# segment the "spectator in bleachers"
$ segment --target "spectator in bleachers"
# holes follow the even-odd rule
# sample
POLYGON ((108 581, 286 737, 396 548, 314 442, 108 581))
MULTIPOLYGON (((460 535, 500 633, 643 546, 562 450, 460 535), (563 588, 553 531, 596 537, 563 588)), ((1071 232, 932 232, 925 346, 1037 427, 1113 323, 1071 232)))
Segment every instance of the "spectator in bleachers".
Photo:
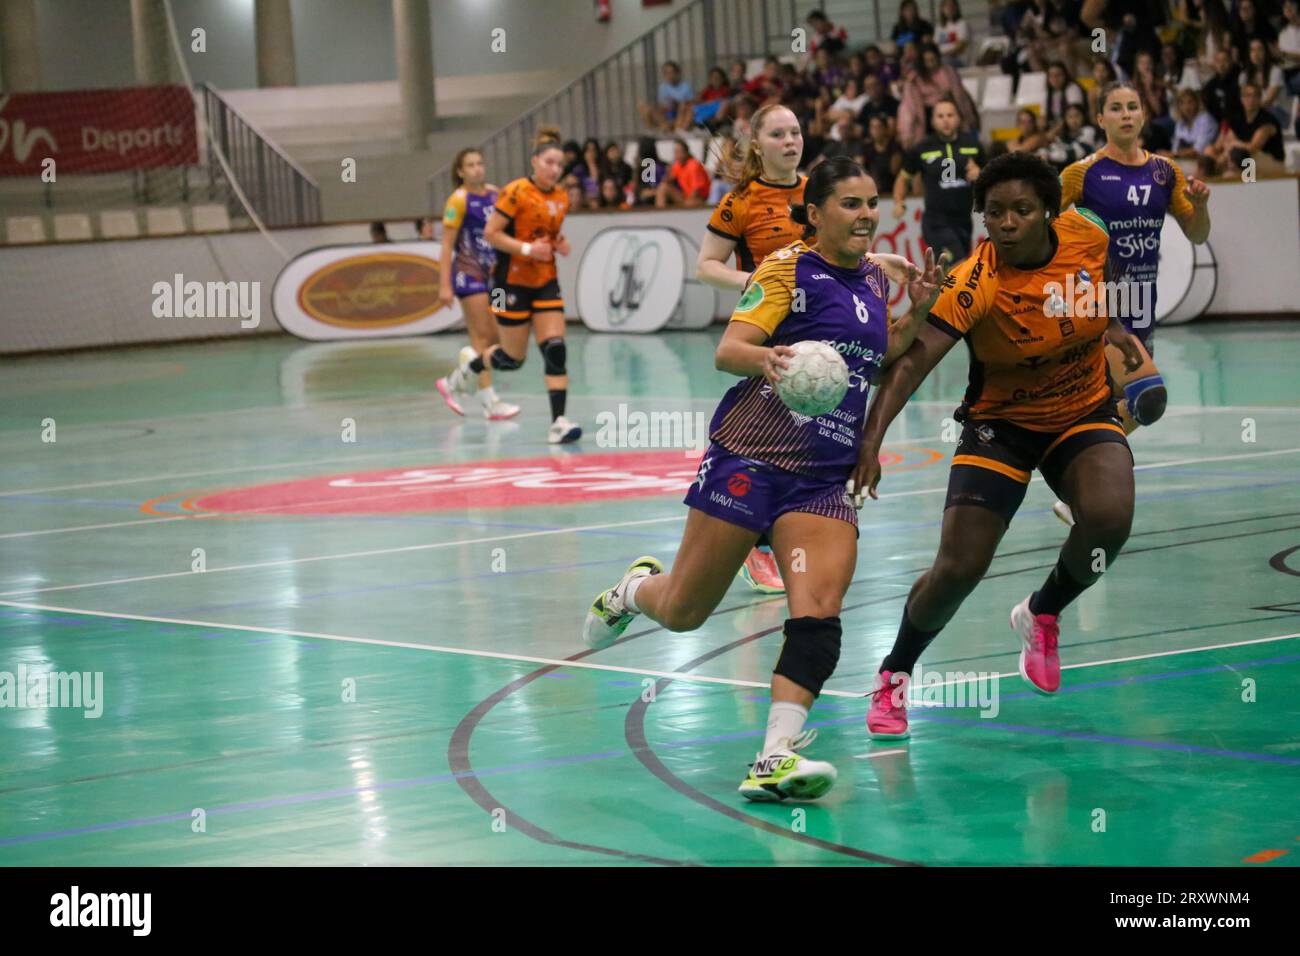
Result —
POLYGON ((1202 92, 1205 107, 1219 123, 1227 121, 1239 110, 1241 101, 1239 74, 1232 61, 1230 52, 1226 49, 1220 49, 1215 52, 1213 62, 1214 71, 1210 78, 1203 84, 1202 92))
POLYGON ((582 162, 576 171, 580 174, 585 194, 589 200, 595 200, 599 192, 599 184, 605 173, 605 166, 599 141, 594 138, 588 138, 583 145, 582 162))
POLYGON ((1086 28, 1091 29, 1101 27, 1114 34, 1113 47, 1108 43, 1108 49, 1114 49, 1114 59, 1122 73, 1127 77, 1132 75, 1137 54, 1144 49, 1156 57, 1160 48, 1159 29, 1166 24, 1163 4, 1149 0, 1085 0, 1079 17, 1086 28))
POLYGON ((732 139, 743 146, 751 138, 751 120, 759 105, 751 97, 743 96, 733 100, 730 109, 732 115, 731 130, 732 139))
POLYGON ((896 140, 893 126, 885 114, 877 113, 870 116, 867 125, 868 137, 863 146, 860 163, 871 176, 882 196, 891 193, 903 159, 903 150, 896 140))
POLYGON ((1280 66, 1283 70, 1286 88, 1293 95, 1300 96, 1300 0, 1286 0, 1284 7, 1285 25, 1279 34, 1278 45, 1281 56, 1280 66))
POLYGON ((1189 61, 1198 57, 1203 50, 1207 21, 1203 3, 1199 0, 1174 0, 1170 5, 1172 25, 1175 32, 1173 43, 1181 55, 1189 61))
POLYGON ((1043 129, 1039 123, 1037 114, 1029 108, 1020 108, 1017 113, 1017 127, 1019 131, 1018 137, 1007 144, 1007 150, 1011 152, 1017 152, 1021 151, 1035 153, 1048 145, 1047 131, 1043 129))
POLYGON ((899 142, 905 149, 909 148, 930 131, 929 112, 936 103, 945 98, 950 98, 958 107, 964 129, 979 131, 979 118, 974 103, 962 83, 960 77, 953 68, 942 64, 938 50, 932 43, 924 47, 917 69, 903 82, 903 94, 897 117, 899 142))
POLYGON ((1262 90, 1262 107, 1278 114, 1279 122, 1285 124, 1290 115, 1279 108, 1285 100, 1282 96, 1285 81, 1280 67, 1275 63, 1270 50, 1263 40, 1257 38, 1250 40, 1248 58, 1239 76, 1239 84, 1243 86, 1251 82, 1262 90))
MULTIPOLYGON (((885 91, 889 89, 890 85, 898 79, 898 73, 886 59, 879 47, 872 45, 865 48, 863 52, 865 72, 867 76, 876 75, 885 91)), ((864 89, 866 89, 866 77, 864 77, 864 89)))
POLYGON ((1197 56, 1203 67, 1203 72, 1208 72, 1213 66, 1215 55, 1219 49, 1228 51, 1231 57, 1233 46, 1231 35, 1231 19, 1225 0, 1200 0, 1205 24, 1200 39, 1197 56))
POLYGON ((1134 87, 1138 93, 1144 115, 1150 124, 1164 128, 1166 132, 1172 133, 1173 122, 1169 115, 1169 105, 1165 86, 1155 71, 1155 58, 1147 49, 1139 52, 1136 58, 1132 79, 1134 87))
POLYGON ((604 170, 604 176, 613 178, 618 184, 620 191, 625 191, 634 177, 634 171, 632 167, 623 157, 623 150, 619 143, 612 140, 606 143, 604 154, 605 161, 604 170))
POLYGON ((599 195, 597 201, 597 208, 608 210, 618 209, 625 210, 630 208, 624 189, 613 176, 607 176, 601 181, 599 195))
POLYGON ((649 136, 642 136, 638 141, 638 153, 634 179, 635 193, 635 204, 640 205, 654 205, 659 185, 666 178, 667 168, 658 157, 656 142, 654 138, 649 136))
POLYGON ((915 42, 919 45, 931 41, 935 32, 932 24, 920 17, 915 0, 903 0, 899 7, 899 18, 891 32, 891 39, 900 55, 906 42, 915 42))
POLYGON ((866 128, 872 116, 879 115, 883 116, 891 126, 895 124, 900 105, 899 101, 890 94, 887 87, 876 74, 868 73, 865 78, 863 90, 866 96, 866 100, 858 115, 858 122, 866 128))
POLYGON ((561 187, 566 191, 568 202, 568 209, 570 213, 583 210, 589 203, 583 183, 579 175, 575 172, 563 176, 560 183, 561 187))
POLYGON ((434 231, 434 219, 431 217, 422 217, 415 220, 414 223, 417 238, 421 240, 432 240, 435 238, 434 231))
POLYGON ((1277 43, 1278 34, 1267 18, 1259 13, 1253 0, 1238 0, 1235 11, 1230 20, 1229 28, 1235 53, 1235 58, 1239 63, 1243 63, 1248 59, 1251 40, 1259 39, 1268 45, 1277 43))
POLYGON ((582 151, 576 140, 570 140, 563 143, 561 147, 563 157, 561 178, 567 176, 578 168, 583 162, 582 151))
POLYGON ((674 160, 658 189, 655 202, 657 207, 663 208, 669 205, 691 207, 703 206, 707 200, 710 192, 711 178, 702 163, 691 154, 685 141, 679 138, 674 141, 674 160))
POLYGON ((721 111, 733 94, 733 89, 721 67, 714 67, 709 71, 706 85, 701 90, 697 99, 680 113, 678 128, 684 130, 694 126, 705 126, 719 119, 721 111))
POLYGON ((1180 48, 1172 43, 1165 43, 1161 50, 1160 59, 1156 74, 1163 84, 1172 107, 1176 91, 1187 88, 1199 89, 1201 85, 1200 74, 1193 61, 1185 58, 1180 48))
POLYGON ((842 113, 832 127, 826 141, 819 154, 818 161, 839 156, 843 156, 854 160, 863 153, 865 146, 861 128, 857 123, 854 114, 842 113))
POLYGON ((808 79, 818 88, 823 91, 832 91, 843 88, 847 75, 847 71, 832 59, 831 54, 824 49, 820 49, 814 54, 813 61, 807 73, 808 79))
POLYGON ((1089 117, 1095 117, 1101 112, 1100 105, 1100 94, 1108 84, 1118 79, 1117 72, 1108 60, 1099 59, 1092 62, 1092 75, 1093 83, 1087 94, 1087 108, 1089 117))
POLYGON ((963 17, 957 0, 943 0, 939 9, 939 21, 934 40, 938 46, 944 63, 955 68, 960 68, 966 65, 965 60, 969 39, 969 28, 963 17))
POLYGON ((821 10, 813 10, 807 16, 806 21, 812 30, 812 35, 810 39, 809 52, 815 55, 819 52, 823 51, 832 56, 837 56, 844 51, 847 45, 847 35, 844 29, 834 25, 821 10))
POLYGON ((381 221, 376 221, 371 223, 369 228, 371 241, 374 243, 388 243, 392 241, 388 236, 385 223, 381 221))
POLYGON ((1097 127, 1088 122, 1085 105, 1071 102, 1065 109, 1062 120, 1054 125, 1049 132, 1050 141, 1046 147, 1039 151, 1039 155, 1055 166, 1060 172, 1072 163, 1083 159, 1100 148, 1104 143, 1104 136, 1097 127))
POLYGON ((680 111, 695 98, 690 82, 683 78, 680 65, 674 61, 667 61, 661 68, 661 81, 658 88, 656 104, 642 103, 640 109, 644 126, 651 129, 659 129, 666 133, 671 131, 680 111))
POLYGON ((1075 104, 1083 106, 1087 103, 1087 96, 1082 87, 1070 76, 1064 63, 1055 60, 1048 66, 1046 78, 1047 89, 1044 104, 1044 119, 1049 126, 1063 120, 1065 109, 1068 105, 1075 104))
POLYGON ((1172 154, 1178 158, 1196 158, 1217 140, 1219 125, 1204 107, 1198 91, 1188 88, 1179 91, 1176 98, 1175 123, 1172 146, 1172 154))
POLYGON ((781 63, 775 56, 768 56, 765 61, 762 71, 743 84, 743 91, 753 98, 759 106, 772 102, 778 102, 785 86, 780 78, 781 70, 781 63))
POLYGON ((846 81, 843 91, 826 110, 826 115, 832 124, 837 122, 841 114, 847 114, 851 119, 856 120, 868 101, 867 93, 861 91, 858 80, 851 76, 846 81))
POLYGON ((1261 171, 1278 171, 1285 157, 1281 129, 1274 114, 1262 107, 1261 91, 1257 85, 1248 83, 1241 86, 1241 108, 1228 122, 1227 126, 1206 153, 1219 164, 1235 175, 1241 170, 1243 161, 1249 157, 1256 161, 1261 171))

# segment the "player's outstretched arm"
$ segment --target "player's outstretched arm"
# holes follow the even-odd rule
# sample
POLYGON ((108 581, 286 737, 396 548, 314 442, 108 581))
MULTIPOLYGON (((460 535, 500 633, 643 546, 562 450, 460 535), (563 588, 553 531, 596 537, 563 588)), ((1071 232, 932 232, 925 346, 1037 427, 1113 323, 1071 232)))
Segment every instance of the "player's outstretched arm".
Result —
POLYGON ((922 327, 909 347, 889 368, 880 384, 869 411, 860 448, 858 463, 851 479, 850 493, 860 496, 864 491, 876 499, 876 486, 880 477, 879 454, 885 432, 919 385, 959 339, 926 322, 922 327))
POLYGON ((887 368, 909 349, 916 336, 924 324, 941 290, 952 257, 948 251, 943 252, 936 264, 933 249, 927 249, 922 268, 905 260, 908 270, 905 278, 911 307, 907 315, 891 325, 887 349, 883 364, 887 368))
POLYGON ((790 347, 781 345, 769 347, 764 344, 769 337, 766 331, 758 326, 746 322, 732 321, 728 325, 715 353, 715 366, 718 370, 742 377, 752 377, 761 376, 774 385, 781 380, 781 371, 789 366, 789 358, 794 354, 790 347))

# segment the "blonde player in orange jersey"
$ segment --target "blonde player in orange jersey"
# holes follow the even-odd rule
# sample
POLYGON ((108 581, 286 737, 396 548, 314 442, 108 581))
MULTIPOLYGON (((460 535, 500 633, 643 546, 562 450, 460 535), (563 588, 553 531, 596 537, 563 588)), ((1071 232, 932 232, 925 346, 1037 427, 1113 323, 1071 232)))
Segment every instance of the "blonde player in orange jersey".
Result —
MULTIPOLYGON (((756 268, 770 253, 802 237, 802 228, 790 217, 790 205, 802 203, 807 178, 797 172, 803 149, 803 138, 798 119, 790 109, 774 103, 756 111, 751 120, 752 136, 739 157, 732 154, 724 158, 724 170, 737 185, 722 198, 711 216, 697 263, 697 278, 715 288, 740 291, 745 288, 756 268), (734 254, 737 269, 727 265, 734 254)), ((739 574, 754 590, 764 593, 784 593, 785 587, 766 536, 762 536, 743 564, 739 574)))

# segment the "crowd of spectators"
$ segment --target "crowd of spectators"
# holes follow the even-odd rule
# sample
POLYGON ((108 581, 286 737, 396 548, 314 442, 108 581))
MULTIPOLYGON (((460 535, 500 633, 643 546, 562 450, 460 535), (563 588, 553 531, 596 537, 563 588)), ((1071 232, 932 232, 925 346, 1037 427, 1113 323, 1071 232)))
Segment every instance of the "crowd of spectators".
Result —
POLYGON ((743 60, 713 67, 702 89, 694 89, 676 62, 664 63, 656 101, 640 107, 644 131, 635 156, 625 156, 619 143, 566 143, 564 183, 573 208, 630 208, 636 206, 695 206, 717 201, 725 189, 690 152, 683 134, 703 133, 741 143, 749 136, 749 117, 764 104, 779 103, 794 111, 805 131, 804 170, 831 156, 850 155, 870 170, 882 194, 890 193, 905 153, 930 132, 933 106, 944 99, 957 105, 963 132, 979 133, 993 155, 1003 150, 1035 152, 1061 169, 1104 145, 1104 135, 1095 124, 1100 89, 1119 78, 1135 86, 1147 117, 1142 143, 1151 151, 1196 162, 1201 177, 1229 173, 1248 155, 1268 166, 1284 161, 1282 130, 1297 121, 1293 102, 1300 96, 1300 0, 1018 0, 990 4, 993 34, 1003 39, 977 52, 958 0, 942 0, 934 24, 921 16, 916 0, 905 0, 887 41, 855 49, 845 31, 816 9, 807 16, 807 49, 800 66, 770 56, 752 78, 743 60), (961 81, 958 69, 976 64, 997 65, 1018 84, 1026 71, 1045 73, 1046 95, 1039 109, 1020 109, 1012 131, 981 130, 980 111, 961 81), (657 152, 656 138, 675 137, 673 161, 665 164, 657 152))

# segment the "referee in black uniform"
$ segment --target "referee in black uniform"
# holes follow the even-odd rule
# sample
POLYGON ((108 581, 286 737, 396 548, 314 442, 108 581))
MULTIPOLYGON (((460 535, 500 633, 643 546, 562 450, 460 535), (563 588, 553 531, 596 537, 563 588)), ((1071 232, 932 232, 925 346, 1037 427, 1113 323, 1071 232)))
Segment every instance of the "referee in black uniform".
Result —
POLYGON ((985 162, 985 154, 975 133, 960 130, 960 115, 953 99, 940 99, 932 109, 932 126, 935 131, 905 152, 901 171, 894 183, 894 216, 901 220, 906 215, 904 202, 912 177, 918 173, 922 176, 924 195, 922 233, 925 243, 939 255, 944 249, 950 252, 954 263, 967 259, 971 251, 973 194, 972 185, 985 162))

